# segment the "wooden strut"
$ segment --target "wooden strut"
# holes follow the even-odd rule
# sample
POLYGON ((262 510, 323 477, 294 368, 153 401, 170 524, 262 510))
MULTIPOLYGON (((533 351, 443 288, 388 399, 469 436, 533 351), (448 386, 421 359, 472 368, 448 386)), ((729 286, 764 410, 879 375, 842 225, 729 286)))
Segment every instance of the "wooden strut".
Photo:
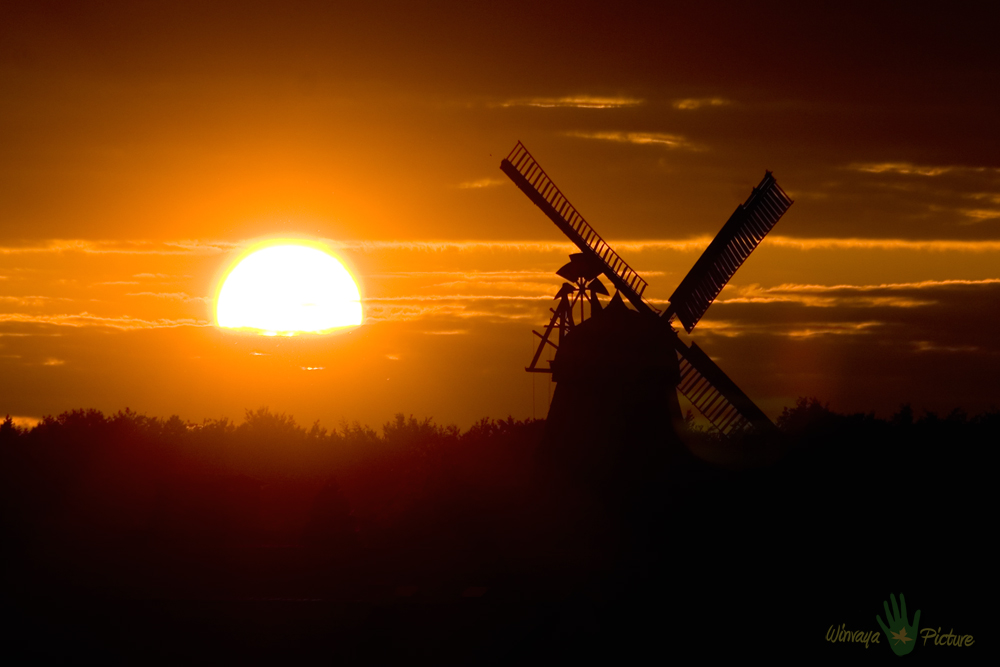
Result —
POLYGON ((558 324, 559 341, 573 328, 574 324, 572 317, 572 305, 564 293, 560 298, 560 302, 557 308, 550 310, 553 315, 543 334, 533 331, 532 333, 541 339, 529 366, 524 369, 528 372, 543 373, 552 373, 551 368, 539 367, 538 362, 547 344, 558 350, 558 345, 549 339, 553 330, 558 324))

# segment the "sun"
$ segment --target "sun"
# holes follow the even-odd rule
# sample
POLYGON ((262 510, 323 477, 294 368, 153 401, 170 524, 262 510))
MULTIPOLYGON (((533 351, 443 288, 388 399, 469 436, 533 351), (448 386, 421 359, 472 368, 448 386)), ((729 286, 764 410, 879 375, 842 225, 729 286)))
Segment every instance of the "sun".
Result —
POLYGON ((235 329, 248 329, 264 335, 294 335, 300 333, 319 333, 362 324, 362 310, 358 287, 351 275, 335 257, 318 244, 307 241, 270 242, 264 247, 251 251, 235 264, 222 281, 216 302, 216 321, 219 327, 235 329))

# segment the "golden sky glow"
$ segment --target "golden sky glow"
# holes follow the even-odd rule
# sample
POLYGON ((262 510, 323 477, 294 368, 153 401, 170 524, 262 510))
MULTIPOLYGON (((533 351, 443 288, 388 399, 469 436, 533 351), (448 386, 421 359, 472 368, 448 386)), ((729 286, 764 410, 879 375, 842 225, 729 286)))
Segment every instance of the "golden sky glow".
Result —
MULTIPOLYGON (((348 9, 340 3, 119 6, 112 2, 81 9, 26 2, 0 19, 0 370, 0 411, 28 419, 81 406, 200 418, 240 415, 261 405, 333 426, 343 419, 378 425, 399 411, 467 426, 483 416, 541 417, 549 392, 540 379, 523 372, 562 280, 555 275, 573 246, 499 170, 500 159, 521 139, 586 220, 649 282, 649 301, 663 304, 731 213, 768 169, 796 202, 719 296, 691 337, 773 418, 800 396, 816 396, 837 410, 890 412, 904 402, 941 412, 1000 405, 1000 320, 1000 100, 989 20, 960 12, 948 17, 874 10, 861 22, 847 9, 821 17, 792 2, 770 13, 721 22, 717 12, 649 3, 625 12, 585 3, 568 10, 529 5, 498 13, 460 2, 444 11, 348 9), (221 280, 239 257, 259 238, 313 239, 341 259, 363 290, 347 302, 364 322, 345 336, 236 336, 215 326, 221 280)), ((261 305, 310 311, 333 293, 301 294, 311 277, 281 287, 261 277, 244 295, 255 314, 261 305)), ((311 330, 320 325, 255 321, 263 331, 311 330)))
POLYGON ((252 329, 267 335, 310 332, 315 333, 362 324, 362 310, 358 288, 350 274, 336 258, 319 248, 299 243, 280 242, 253 249, 232 268, 221 285, 216 304, 216 322, 220 327, 236 329, 252 329))

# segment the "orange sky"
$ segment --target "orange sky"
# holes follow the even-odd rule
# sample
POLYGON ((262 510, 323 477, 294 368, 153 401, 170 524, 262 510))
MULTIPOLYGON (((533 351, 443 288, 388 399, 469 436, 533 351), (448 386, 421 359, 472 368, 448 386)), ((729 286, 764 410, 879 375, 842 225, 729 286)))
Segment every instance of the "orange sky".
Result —
POLYGON ((606 8, 603 4, 502 4, 485 10, 444 2, 415 11, 403 4, 328 8, 322 3, 225 4, 165 3, 64 7, 57 3, 5 3, 0 19, 0 84, 0 412, 31 419, 78 407, 239 420, 244 409, 264 406, 331 427, 345 420, 379 425, 398 411, 466 427, 481 416, 543 417, 548 387, 524 370, 533 350, 531 330, 545 323, 570 245, 499 169, 500 160, 521 139, 580 211, 648 282, 651 300, 666 299, 737 204, 770 168, 795 203, 710 309, 692 336, 772 418, 799 396, 816 396, 838 410, 889 414, 906 401, 918 409, 980 411, 1000 404, 998 324, 1000 309, 1000 90, 987 17, 851 10, 806 14, 794 6, 764 17, 756 4, 685 9, 606 8), (360 282, 367 324, 348 335, 277 340, 233 335, 212 327, 212 299, 223 270, 248 244, 272 236, 323 239, 360 282))

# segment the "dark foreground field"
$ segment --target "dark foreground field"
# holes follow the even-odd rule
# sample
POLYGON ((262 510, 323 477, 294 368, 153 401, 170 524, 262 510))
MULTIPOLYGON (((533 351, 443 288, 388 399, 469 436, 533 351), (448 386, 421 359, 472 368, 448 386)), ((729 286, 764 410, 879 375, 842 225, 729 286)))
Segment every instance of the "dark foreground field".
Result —
MULTIPOLYGON (((995 652, 992 604, 993 469, 987 464, 1000 432, 1000 414, 914 418, 904 409, 888 421, 833 414, 814 402, 802 402, 783 416, 779 436, 741 443, 753 465, 710 465, 667 442, 663 455, 637 473, 632 459, 612 453, 591 469, 546 442, 544 422, 484 421, 465 433, 401 417, 378 433, 356 426, 302 429, 287 417, 257 410, 239 428, 222 421, 195 426, 125 413, 72 412, 47 420, 29 432, 0 426, 3 525, 3 653, 19 663, 117 664, 518 664, 695 662, 790 655, 801 661, 896 660, 883 636, 879 645, 826 640, 831 627, 874 633, 888 593, 905 594, 911 615, 921 609, 921 626, 975 636, 973 646, 947 647, 918 641, 910 662, 982 661, 995 652)), ((714 446, 709 435, 691 433, 687 443, 698 452, 714 446)))

